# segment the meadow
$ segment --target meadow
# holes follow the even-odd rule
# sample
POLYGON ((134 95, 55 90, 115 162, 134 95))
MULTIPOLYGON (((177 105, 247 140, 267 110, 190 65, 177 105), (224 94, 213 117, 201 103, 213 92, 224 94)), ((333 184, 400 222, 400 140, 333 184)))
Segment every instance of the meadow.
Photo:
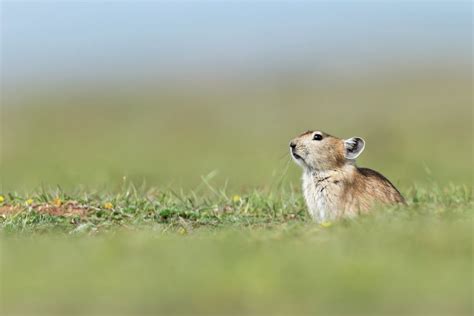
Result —
POLYGON ((14 197, 12 201, 29 204, 24 211, 2 217, 2 309, 5 315, 55 315, 70 314, 124 315, 147 314, 184 315, 231 315, 238 314, 261 315, 394 315, 470 315, 472 310, 472 191, 465 187, 433 187, 429 190, 418 189, 405 192, 410 207, 376 210, 372 215, 346 221, 316 225, 307 216, 301 197, 293 191, 251 192, 241 196, 230 196, 219 190, 206 199, 195 194, 177 195, 167 192, 148 192, 129 187, 118 195, 90 195, 84 192, 72 196, 40 194, 32 197, 33 202, 14 197), (38 209, 38 205, 49 205, 48 209, 38 209))
POLYGON ((284 74, 267 80, 208 82, 192 81, 185 83, 154 86, 149 82, 69 85, 61 83, 28 91, 10 91, 3 96, 0 206, 1 310, 4 315, 130 315, 141 314, 192 315, 472 315, 472 83, 470 74, 460 71, 405 69, 369 74, 364 77, 326 78, 284 74), (320 129, 341 137, 362 136, 368 144, 358 163, 382 172, 398 186, 409 206, 380 209, 356 219, 318 225, 309 219, 299 187, 300 169, 290 161, 287 148, 290 138, 308 129, 320 129))

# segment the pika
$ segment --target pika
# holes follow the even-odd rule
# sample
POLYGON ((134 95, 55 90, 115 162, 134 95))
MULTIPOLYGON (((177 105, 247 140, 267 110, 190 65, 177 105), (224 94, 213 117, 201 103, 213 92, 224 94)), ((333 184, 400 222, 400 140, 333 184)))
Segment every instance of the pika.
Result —
POLYGON ((297 164, 303 168, 302 185, 303 194, 310 214, 315 221, 320 223, 335 220, 341 218, 350 218, 362 213, 367 213, 375 204, 406 204, 404 198, 391 182, 381 174, 368 168, 360 168, 356 166, 355 160, 363 151, 365 147, 365 141, 359 137, 354 137, 347 139, 341 139, 320 131, 307 131, 294 139, 289 143, 291 156, 297 164))

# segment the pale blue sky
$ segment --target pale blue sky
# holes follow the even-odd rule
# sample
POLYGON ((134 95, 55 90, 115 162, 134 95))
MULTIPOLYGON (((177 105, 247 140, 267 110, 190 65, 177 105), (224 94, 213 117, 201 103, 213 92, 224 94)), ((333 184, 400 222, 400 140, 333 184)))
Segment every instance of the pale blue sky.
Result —
POLYGON ((197 1, 179 3, 152 1, 143 2, 129 1, 114 2, 78 1, 2 1, 2 74, 5 82, 17 82, 53 79, 85 78, 99 76, 125 76, 130 73, 151 73, 164 77, 168 74, 198 72, 203 69, 214 69, 217 74, 234 71, 269 71, 280 68, 290 68, 294 65, 313 67, 349 67, 370 64, 407 62, 469 63, 471 56, 471 5, 469 1, 416 2, 396 1, 379 3, 354 1, 342 2, 238 2, 226 3, 197 1))

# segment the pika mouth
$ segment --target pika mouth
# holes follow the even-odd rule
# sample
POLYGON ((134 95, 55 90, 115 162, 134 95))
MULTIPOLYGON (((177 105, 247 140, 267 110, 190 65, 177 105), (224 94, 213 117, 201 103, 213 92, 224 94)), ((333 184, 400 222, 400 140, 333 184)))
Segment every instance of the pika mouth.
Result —
POLYGON ((294 158, 294 159, 299 160, 305 161, 304 160, 301 156, 296 153, 294 152, 296 151, 292 151, 291 153, 294 158))

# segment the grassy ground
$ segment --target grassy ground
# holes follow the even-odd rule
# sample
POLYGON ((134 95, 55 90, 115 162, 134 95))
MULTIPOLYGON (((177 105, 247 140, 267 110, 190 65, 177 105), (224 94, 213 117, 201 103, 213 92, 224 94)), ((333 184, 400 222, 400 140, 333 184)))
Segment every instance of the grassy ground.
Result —
POLYGON ((95 314, 99 315, 166 314, 186 315, 203 314, 228 315, 241 314, 268 315, 272 314, 393 315, 472 315, 472 191, 467 187, 429 187, 404 190, 410 206, 377 210, 371 215, 321 226, 312 223, 306 214, 300 194, 290 189, 249 192, 240 196, 206 187, 193 193, 138 189, 128 186, 114 194, 76 192, 69 194, 55 190, 25 196, 9 195, 4 197, 0 222, 2 248, 2 309, 5 314, 95 314))
POLYGON ((40 89, 2 91, 0 118, 0 257, 0 315, 131 315, 135 314, 216 315, 296 315, 472 315, 472 78, 467 65, 465 71, 433 70, 410 67, 338 78, 322 72, 314 76, 276 74, 254 79, 168 84, 162 82, 90 83, 48 83, 40 89), (299 188, 301 171, 291 163, 288 153, 288 140, 307 129, 320 129, 340 137, 363 136, 367 145, 357 164, 382 172, 403 192, 410 206, 376 210, 372 215, 321 226, 309 221, 299 188))

